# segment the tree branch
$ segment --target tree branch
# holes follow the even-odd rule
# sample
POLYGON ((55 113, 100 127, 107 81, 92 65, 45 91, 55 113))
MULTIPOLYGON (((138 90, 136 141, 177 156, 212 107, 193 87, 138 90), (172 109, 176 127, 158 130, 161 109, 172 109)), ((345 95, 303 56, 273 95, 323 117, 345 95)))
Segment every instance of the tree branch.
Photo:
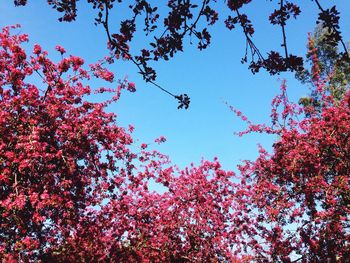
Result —
MULTIPOLYGON (((350 61, 350 58, 348 50, 345 43, 342 38, 341 33, 338 29, 333 26, 332 25, 332 30, 336 31, 334 32, 339 32, 339 34, 340 40, 339 40, 344 50, 344 53, 347 59, 350 61)), ((319 9, 322 13, 325 13, 326 12, 321 5, 318 0, 313 0, 311 1, 315 1, 316 4, 319 9)))
MULTIPOLYGON (((141 75, 143 75, 145 81, 150 83, 159 89, 178 100, 180 104, 180 106, 187 103, 187 107, 185 106, 187 109, 189 102, 183 100, 182 94, 178 96, 174 94, 162 87, 151 79, 150 77, 147 77, 147 70, 144 64, 142 63, 137 62, 135 59, 129 52, 119 45, 118 45, 114 39, 112 39, 109 29, 109 5, 107 1, 105 3, 105 18, 103 22, 102 23, 105 29, 109 43, 118 50, 120 50, 122 53, 127 55, 132 62, 136 65, 139 70, 141 75)), ((188 96, 185 93, 186 97, 188 96)))
POLYGON ((288 60, 289 54, 288 56, 287 43, 285 28, 285 22, 286 20, 282 14, 283 10, 283 5, 284 7, 283 0, 281 0, 280 3, 281 20, 281 25, 283 37, 283 44, 282 44, 284 48, 285 54, 286 59, 288 60))

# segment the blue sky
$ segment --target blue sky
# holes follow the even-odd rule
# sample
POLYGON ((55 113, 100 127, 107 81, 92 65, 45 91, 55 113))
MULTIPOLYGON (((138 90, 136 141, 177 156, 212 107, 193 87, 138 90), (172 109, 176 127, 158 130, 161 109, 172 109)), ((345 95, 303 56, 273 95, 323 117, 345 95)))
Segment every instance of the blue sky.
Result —
MULTIPOLYGON (((225 104, 226 102, 245 113, 253 122, 268 122, 271 100, 278 93, 281 80, 286 78, 290 97, 295 100, 308 93, 308 89, 294 79, 293 74, 285 73, 278 76, 271 76, 264 72, 253 75, 248 69, 246 64, 241 65, 240 60, 244 53, 245 41, 240 27, 230 32, 223 26, 223 21, 228 12, 222 2, 218 6, 220 21, 211 29, 213 40, 208 50, 199 51, 187 42, 184 51, 168 62, 159 62, 153 65, 158 74, 157 83, 175 94, 187 93, 192 98, 189 110, 177 110, 177 102, 172 98, 151 85, 144 82, 133 64, 125 62, 117 63, 110 68, 121 80, 127 75, 129 80, 136 82, 137 93, 124 93, 119 102, 111 106, 110 110, 116 113, 120 124, 124 127, 132 123, 135 127, 134 138, 147 143, 160 136, 168 138, 165 144, 156 147, 162 152, 168 154, 175 164, 184 167, 192 162, 197 163, 203 158, 210 159, 217 155, 225 168, 232 169, 244 159, 254 159, 257 155, 257 142, 261 143, 268 148, 274 140, 272 136, 249 135, 242 138, 235 136, 234 132, 244 130, 245 124, 231 112, 225 104)), ((58 44, 63 46, 69 54, 81 56, 89 65, 107 54, 106 37, 102 28, 93 25, 94 14, 90 6, 80 1, 77 21, 72 23, 61 23, 57 22, 58 14, 43 1, 30 1, 26 7, 15 8, 12 0, 1 0, 0 5, 0 26, 21 23, 23 33, 29 34, 30 39, 29 48, 38 43, 54 57, 58 54, 53 49, 58 44)), ((269 25, 267 19, 272 10, 277 8, 277 1, 261 1, 257 3, 252 3, 245 9, 256 27, 255 42, 261 49, 266 51, 277 48, 281 40, 280 28, 269 25)), ((299 1, 303 10, 299 19, 288 24, 287 33, 290 52, 298 54, 305 54, 306 49, 307 33, 313 31, 317 14, 314 1, 299 1)), ((346 18, 350 10, 349 5, 344 1, 333 1, 341 12, 341 25, 344 38, 349 40, 350 19, 346 18)), ((136 38, 135 47, 142 45, 144 39, 136 38)), ((116 17, 121 10, 115 9, 110 15, 116 17)), ((100 84, 92 82, 91 86, 100 84)))

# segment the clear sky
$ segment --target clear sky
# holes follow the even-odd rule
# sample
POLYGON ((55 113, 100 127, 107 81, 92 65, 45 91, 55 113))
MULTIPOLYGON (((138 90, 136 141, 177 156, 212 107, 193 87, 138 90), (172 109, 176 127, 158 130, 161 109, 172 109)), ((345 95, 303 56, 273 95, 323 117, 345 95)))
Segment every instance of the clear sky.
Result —
MULTIPOLYGON (((287 79, 289 97, 295 100, 308 93, 308 89, 294 79, 293 74, 284 73, 279 76, 271 76, 264 72, 253 75, 248 69, 246 64, 241 65, 240 60, 244 53, 245 41, 240 27, 230 32, 222 25, 227 11, 222 0, 218 3, 220 21, 212 29, 212 43, 207 50, 199 51, 187 42, 183 51, 167 62, 159 62, 153 65, 158 74, 157 83, 175 94, 187 93, 192 98, 189 110, 177 110, 177 102, 172 98, 151 85, 144 82, 133 64, 124 62, 115 64, 110 68, 121 80, 127 75, 129 80, 136 82, 137 93, 124 93, 119 102, 109 108, 117 114, 120 125, 125 126, 132 123, 136 128, 134 138, 147 143, 160 136, 166 136, 167 142, 157 148, 162 152, 169 155, 173 162, 182 168, 192 162, 199 163, 202 158, 211 159, 215 156, 219 157, 225 168, 232 169, 244 159, 254 159, 257 155, 257 142, 261 143, 268 148, 274 140, 272 136, 250 135, 240 138, 232 133, 245 129, 245 124, 231 112, 225 104, 226 102, 245 113, 253 122, 268 122, 271 100, 279 92, 280 79, 287 79)), ((80 1, 77 22, 61 23, 57 21, 58 13, 50 8, 44 1, 30 0, 26 7, 14 7, 13 0, 0 0, 0 26, 21 23, 23 33, 29 34, 30 40, 28 48, 38 43, 54 57, 58 54, 53 49, 58 44, 63 46, 69 54, 81 56, 89 65, 107 54, 105 33, 101 27, 93 26, 94 12, 84 1, 80 1)), ((277 8, 277 1, 254 1, 246 10, 256 27, 255 42, 264 51, 277 48, 281 40, 280 28, 269 25, 267 19, 272 10, 277 8)), ((302 13, 298 20, 290 22, 287 27, 289 50, 297 54, 305 54, 306 50, 307 33, 314 30, 317 13, 314 1, 297 1, 301 3, 302 13)), ((348 41, 350 25, 348 0, 333 1, 341 12, 341 25, 344 38, 348 41)), ((117 17, 121 10, 115 9, 110 15, 117 17)), ((138 39, 133 45, 142 45, 143 39, 138 39)), ((328 1, 322 1, 327 8, 328 1)), ((90 84, 98 86, 98 82, 90 84)))

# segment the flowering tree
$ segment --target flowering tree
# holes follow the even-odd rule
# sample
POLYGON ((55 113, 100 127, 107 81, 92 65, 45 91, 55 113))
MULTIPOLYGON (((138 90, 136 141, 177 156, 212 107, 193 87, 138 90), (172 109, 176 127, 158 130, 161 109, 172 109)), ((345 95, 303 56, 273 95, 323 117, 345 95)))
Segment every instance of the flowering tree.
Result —
MULTIPOLYGON (((115 116, 104 111, 106 104, 86 102, 83 97, 91 93, 90 87, 83 84, 83 80, 89 78, 88 72, 81 67, 85 61, 75 56, 66 57, 56 64, 47 58, 47 52, 41 50, 40 46, 36 45, 32 56, 27 55, 20 44, 28 39, 26 35, 10 36, 10 28, 4 28, 0 35, 1 42, 0 91, 1 139, 0 143, 1 183, 0 208, 1 214, 0 254, 2 258, 15 261, 38 257, 48 250, 54 249, 55 245, 65 241, 73 232, 88 207, 95 206, 112 192, 111 185, 122 185, 123 180, 122 176, 115 183, 113 177, 108 176, 110 172, 117 172, 117 163, 124 161, 124 173, 131 170, 127 163, 133 159, 127 147, 133 140, 126 131, 115 124, 115 116), (42 77, 44 90, 30 83, 30 78, 33 74, 42 77)), ((100 65, 92 65, 93 74, 108 81, 113 81, 113 74, 104 70, 100 65)), ((65 54, 63 47, 57 47, 58 53, 65 54)), ((118 89, 114 99, 120 95, 118 89)))
MULTIPOLYGON (((209 162, 205 161, 198 167, 191 167, 182 171, 170 165, 167 157, 155 151, 147 151, 148 144, 141 144, 136 152, 131 151, 133 126, 128 130, 118 126, 115 114, 105 112, 106 105, 118 100, 122 90, 136 91, 134 84, 126 81, 119 82, 117 89, 99 88, 94 92, 110 92, 113 98, 108 101, 99 103, 88 102, 88 95, 94 90, 84 83, 92 77, 97 77, 113 83, 114 75, 103 67, 103 63, 112 63, 108 57, 103 62, 91 65, 89 71, 83 68, 84 62, 81 58, 65 55, 65 50, 58 46, 57 50, 63 58, 55 63, 48 58, 48 53, 35 44, 32 56, 27 54, 21 45, 28 39, 26 35, 11 35, 11 28, 5 27, 0 34, 0 183, 0 257, 6 262, 26 262, 36 260, 47 262, 78 262, 82 261, 123 262, 153 262, 217 261, 237 259, 232 253, 232 244, 234 233, 234 185, 230 180, 234 173, 222 170, 218 161, 209 162), (148 185, 152 182, 161 185, 165 188, 163 195, 151 190, 148 185), (42 80, 41 88, 31 83, 35 77, 42 80)), ((157 142, 165 141, 162 136, 157 142)))
MULTIPOLYGON (((254 125, 248 121, 249 127, 243 134, 247 132, 265 132, 278 135, 278 139, 273 145, 273 152, 270 154, 262 148, 256 161, 239 166, 241 173, 241 195, 236 197, 240 200, 244 213, 250 220, 247 236, 249 246, 257 261, 262 260, 277 262, 347 262, 350 256, 350 179, 349 175, 350 159, 350 146, 349 142, 350 128, 350 95, 349 91, 340 101, 329 94, 325 85, 326 81, 319 78, 317 69, 314 78, 316 89, 315 93, 319 96, 323 107, 317 108, 310 105, 302 107, 288 101, 285 84, 282 85, 282 94, 276 97, 273 102, 272 119, 272 126, 262 125, 254 125), (303 118, 304 112, 309 116, 299 121, 298 117, 303 118)), ((247 118, 241 115, 243 119, 247 118)))
MULTIPOLYGON (((0 239, 0 256, 4 262, 190 262, 293 262, 345 262, 350 256, 349 180, 350 154, 350 93, 337 102, 324 89, 325 81, 319 78, 315 67, 315 85, 324 106, 319 110, 311 107, 305 108, 289 102, 286 93, 286 86, 282 84, 282 94, 273 99, 272 126, 251 124, 239 111, 235 113, 250 124, 247 132, 268 132, 279 136, 270 154, 261 148, 259 158, 239 166, 240 177, 222 169, 218 160, 204 161, 199 165, 180 170, 171 164, 167 157, 156 151, 148 150, 148 144, 134 145, 131 134, 134 127, 126 129, 119 126, 114 114, 106 112, 105 107, 113 102, 117 102, 123 90, 135 91, 135 85, 126 80, 120 81, 115 89, 106 88, 92 89, 85 83, 93 76, 112 84, 115 76, 104 67, 104 63, 113 63, 109 57, 84 69, 84 62, 80 57, 66 56, 63 47, 56 48, 63 58, 57 62, 51 61, 39 45, 35 45, 32 56, 27 54, 21 45, 28 40, 26 35, 11 35, 11 28, 5 27, 0 34, 0 239), (112 98, 104 102, 88 102, 91 92, 109 92, 112 98), (154 183, 163 187, 162 194, 151 189, 154 183), (41 89, 33 83, 35 76, 42 80, 41 89), (310 117, 298 120, 306 110, 310 117)), ((162 136, 157 142, 166 140, 162 136)))

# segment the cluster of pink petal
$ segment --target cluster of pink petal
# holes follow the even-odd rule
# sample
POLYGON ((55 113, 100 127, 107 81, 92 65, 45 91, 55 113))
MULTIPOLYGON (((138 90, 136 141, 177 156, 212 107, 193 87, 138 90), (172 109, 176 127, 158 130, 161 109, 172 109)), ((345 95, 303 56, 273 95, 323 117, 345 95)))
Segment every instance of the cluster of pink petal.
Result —
MULTIPOLYGON (((272 103, 271 126, 264 124, 253 125, 247 120, 248 129, 242 133, 258 132, 278 134, 279 138, 273 145, 273 151, 270 155, 261 147, 259 151, 260 155, 255 162, 247 162, 239 167, 241 174, 240 190, 236 196, 240 201, 243 214, 250 220, 249 229, 246 235, 249 248, 256 261, 265 260, 276 262, 346 262, 350 257, 350 137, 350 92, 348 92, 340 103, 335 103, 332 97, 326 94, 323 88, 316 90, 322 99, 322 108, 321 112, 290 103, 286 94, 285 82, 282 83, 280 95, 276 96, 272 103), (301 115, 305 112, 310 116, 305 118, 301 115)), ((320 80, 317 70, 313 70, 319 83, 324 81, 320 80)), ((239 111, 234 110, 239 117, 243 116, 239 111)), ((317 58, 312 61, 317 64, 317 58)))
POLYGON ((97 62, 99 63, 91 64, 90 67, 95 77, 100 78, 104 80, 109 82, 113 82, 114 80, 114 76, 113 72, 110 71, 106 68, 102 66, 101 62, 97 62))
MULTIPOLYGON (((272 125, 253 125, 240 111, 235 112, 250 126, 246 132, 268 132, 280 136, 270 155, 260 147, 258 160, 239 165, 240 177, 223 169, 217 159, 181 170, 172 165, 167 157, 143 144, 134 152, 132 134, 133 126, 124 129, 118 125, 116 115, 105 111, 107 104, 118 100, 122 88, 133 89, 134 85, 124 80, 117 89, 101 88, 95 92, 117 92, 113 99, 102 103, 88 102, 91 88, 84 84, 90 77, 82 59, 74 56, 65 57, 58 63, 53 63, 39 45, 35 45, 33 55, 27 55, 21 46, 27 39, 26 35, 11 35, 8 26, 0 34, 0 251, 0 258, 5 262, 241 262, 289 262, 299 259, 303 262, 340 262, 349 257, 349 213, 350 121, 349 94, 336 106, 329 101, 325 103, 321 113, 299 121, 297 117, 303 110, 288 101, 283 83, 282 92, 273 102, 272 125), (29 82, 34 77, 42 76, 42 90, 29 82), (161 186, 162 193, 154 191, 154 184, 161 186)), ((100 66, 94 65, 92 75, 111 82, 111 78, 100 66)), ((166 138, 160 137, 156 142, 164 142, 166 138)), ((64 54, 62 47, 57 50, 64 54)))

